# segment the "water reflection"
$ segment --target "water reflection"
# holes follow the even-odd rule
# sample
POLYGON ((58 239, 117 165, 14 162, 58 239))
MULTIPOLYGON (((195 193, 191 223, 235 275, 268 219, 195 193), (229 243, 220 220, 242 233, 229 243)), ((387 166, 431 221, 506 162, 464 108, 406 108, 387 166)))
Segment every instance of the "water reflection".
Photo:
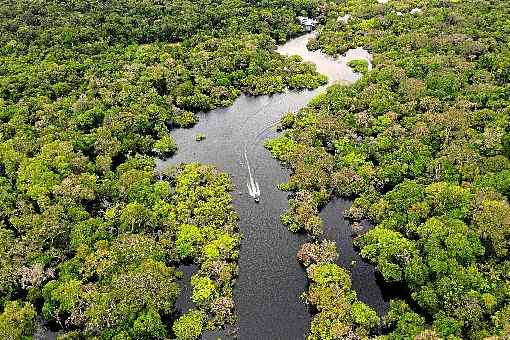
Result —
POLYGON ((280 54, 287 55, 299 55, 306 61, 311 62, 315 64, 319 72, 328 76, 329 84, 336 82, 342 82, 348 84, 352 83, 359 79, 360 75, 352 70, 347 64, 350 61, 356 59, 363 59, 367 61, 369 65, 369 71, 372 67, 372 57, 369 52, 362 48, 350 49, 343 56, 336 58, 325 55, 319 51, 309 51, 306 46, 308 41, 317 34, 313 32, 291 40, 285 44, 278 47, 277 50, 280 54))

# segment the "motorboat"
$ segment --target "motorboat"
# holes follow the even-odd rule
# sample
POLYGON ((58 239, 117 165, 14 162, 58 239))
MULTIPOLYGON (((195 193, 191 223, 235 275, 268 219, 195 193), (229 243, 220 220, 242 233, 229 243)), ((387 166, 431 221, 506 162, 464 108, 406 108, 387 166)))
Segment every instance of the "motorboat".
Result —
POLYGON ((254 198, 255 203, 259 203, 260 201, 260 188, 258 182, 255 180, 250 167, 247 155, 245 152, 245 157, 247 166, 248 168, 249 178, 247 182, 247 187, 249 195, 254 198))

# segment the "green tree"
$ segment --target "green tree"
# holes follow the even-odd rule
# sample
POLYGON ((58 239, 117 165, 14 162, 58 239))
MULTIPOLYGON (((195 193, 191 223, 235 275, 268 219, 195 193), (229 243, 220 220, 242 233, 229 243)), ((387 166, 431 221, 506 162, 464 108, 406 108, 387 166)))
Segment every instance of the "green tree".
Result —
POLYGON ((205 318, 204 313, 196 310, 191 310, 185 314, 175 321, 172 327, 173 330, 178 339, 187 340, 197 339, 201 336, 203 328, 205 318))
POLYGON ((10 301, 5 304, 3 312, 0 315, 0 336, 4 339, 30 339, 35 330, 35 321, 36 311, 33 305, 29 303, 24 303, 17 301, 10 301))

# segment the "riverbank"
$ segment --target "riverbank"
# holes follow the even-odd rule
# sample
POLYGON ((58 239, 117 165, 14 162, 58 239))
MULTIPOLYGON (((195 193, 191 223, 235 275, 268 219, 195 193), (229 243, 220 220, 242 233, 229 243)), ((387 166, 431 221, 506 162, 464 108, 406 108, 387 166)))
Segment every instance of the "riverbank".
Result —
MULTIPOLYGON (((278 338, 285 339, 295 339, 304 338, 308 330, 310 319, 310 313, 299 297, 305 289, 307 282, 303 270, 295 258, 301 244, 308 240, 307 236, 290 233, 280 220, 280 215, 287 209, 287 194, 277 189, 278 184, 288 181, 289 173, 263 148, 264 141, 277 136, 276 125, 285 113, 294 112, 306 106, 310 100, 326 89, 327 85, 312 91, 291 91, 270 96, 254 96, 241 95, 230 107, 199 114, 199 121, 192 129, 176 129, 172 134, 179 147, 178 152, 170 159, 160 162, 158 166, 194 162, 212 164, 220 170, 231 174, 235 189, 233 193, 234 205, 240 217, 239 225, 243 238, 240 254, 240 271, 234 294, 238 319, 238 336, 242 339, 278 338), (253 171, 253 175, 260 185, 261 201, 256 205, 249 196, 246 184, 249 178, 247 166, 244 156, 245 150, 253 171), (200 143, 196 142, 195 136, 200 134, 206 136, 200 143)), ((351 50, 343 58, 335 59, 316 51, 308 51, 306 45, 313 33, 294 38, 276 49, 282 55, 299 55, 304 60, 315 64, 319 72, 328 76, 329 85, 335 82, 352 83, 361 77, 347 66, 348 61, 355 59, 371 59, 369 54, 361 49, 351 50)), ((361 298, 370 305, 384 306, 380 294, 360 293, 361 298)), ((353 245, 350 235, 338 229, 335 239, 340 235, 348 238, 336 243, 353 245)), ((358 289, 362 291, 367 289, 366 282, 359 282, 358 289)), ((338 227, 331 221, 330 233, 338 227)), ((336 218, 343 220, 340 211, 336 218)), ((357 266, 354 271, 366 269, 357 266)), ((349 225, 342 222, 341 228, 349 225)), ((340 245, 340 253, 344 251, 340 245)))

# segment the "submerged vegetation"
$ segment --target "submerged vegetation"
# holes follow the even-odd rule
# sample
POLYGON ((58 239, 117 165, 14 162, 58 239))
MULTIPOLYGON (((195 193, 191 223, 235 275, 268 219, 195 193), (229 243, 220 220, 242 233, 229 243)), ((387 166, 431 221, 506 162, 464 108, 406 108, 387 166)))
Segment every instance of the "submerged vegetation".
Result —
MULTIPOLYGON (((288 212, 282 214, 282 221, 293 231, 304 230, 315 235, 321 234, 320 208, 333 196, 355 198, 354 203, 345 215, 354 221, 369 220, 375 227, 356 238, 355 242, 364 258, 372 262, 385 281, 405 287, 409 292, 406 301, 393 300, 383 322, 382 339, 507 339, 510 335, 510 105, 510 32, 508 24, 510 9, 506 1, 411 1, 403 0, 379 4, 374 1, 350 1, 322 20, 324 25, 319 35, 310 45, 332 55, 339 55, 351 48, 363 46, 373 54, 374 68, 352 87, 335 85, 311 101, 307 107, 283 119, 284 134, 266 145, 274 155, 293 170, 292 178, 280 188, 293 192, 288 212), (346 23, 336 17, 347 13, 353 15, 346 23)), ((311 339, 356 339, 358 335, 348 336, 332 333, 333 324, 345 324, 345 315, 329 314, 328 322, 324 322, 323 307, 312 321, 311 339)), ((316 276, 310 276, 310 290, 316 291, 316 300, 334 302, 327 288, 318 289, 316 276)), ((328 277, 339 271, 332 265, 328 270, 328 277)))

